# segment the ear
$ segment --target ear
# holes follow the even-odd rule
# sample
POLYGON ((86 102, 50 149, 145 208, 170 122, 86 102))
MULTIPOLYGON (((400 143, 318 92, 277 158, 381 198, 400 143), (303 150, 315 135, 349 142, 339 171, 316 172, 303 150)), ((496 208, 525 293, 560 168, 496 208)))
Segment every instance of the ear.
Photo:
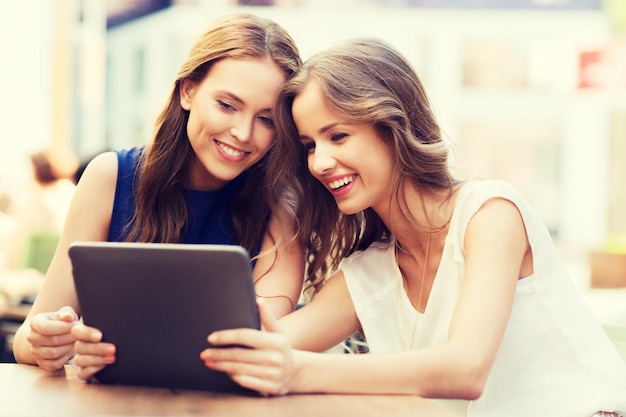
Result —
POLYGON ((180 93, 180 103, 181 107, 185 110, 190 111, 191 107, 191 102, 193 91, 195 84, 188 79, 183 79, 180 84, 179 95, 180 93))

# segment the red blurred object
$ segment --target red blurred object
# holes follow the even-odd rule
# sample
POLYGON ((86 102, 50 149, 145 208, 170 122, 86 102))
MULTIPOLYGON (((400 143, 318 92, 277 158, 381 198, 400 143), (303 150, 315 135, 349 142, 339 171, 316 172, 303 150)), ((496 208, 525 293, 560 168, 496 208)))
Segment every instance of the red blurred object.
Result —
POLYGON ((618 89, 622 89, 626 88, 626 37, 617 37, 610 40, 603 49, 587 51, 580 53, 579 66, 579 88, 618 89))
POLYGON ((579 65, 579 83, 578 87, 582 89, 587 88, 595 88, 599 87, 596 72, 596 70, 602 61, 602 51, 585 51, 580 54, 579 65))

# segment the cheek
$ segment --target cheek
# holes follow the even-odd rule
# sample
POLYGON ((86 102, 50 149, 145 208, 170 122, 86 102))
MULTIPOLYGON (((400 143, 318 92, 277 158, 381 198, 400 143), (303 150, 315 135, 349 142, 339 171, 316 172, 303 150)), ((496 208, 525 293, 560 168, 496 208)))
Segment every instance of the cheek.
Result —
POLYGON ((192 142, 197 135, 197 131, 195 119, 191 113, 187 122, 186 129, 187 135, 189 140, 192 142))
POLYGON ((200 112, 194 111, 189 113, 189 118, 187 122, 187 132, 190 139, 192 139, 196 136, 200 134, 202 127, 205 122, 202 119, 200 112))
POLYGON ((259 126, 256 130, 254 137, 254 141, 256 146, 257 151, 266 153, 274 143, 276 139, 276 130, 268 128, 264 126, 259 126))
POLYGON ((367 167, 377 167, 374 169, 369 169, 362 173, 376 180, 376 182, 381 184, 381 186, 386 187, 391 181, 393 173, 397 168, 394 164, 394 160, 393 157, 387 148, 374 148, 368 155, 367 159, 364 159, 363 155, 357 156, 364 163, 360 166, 367 167))

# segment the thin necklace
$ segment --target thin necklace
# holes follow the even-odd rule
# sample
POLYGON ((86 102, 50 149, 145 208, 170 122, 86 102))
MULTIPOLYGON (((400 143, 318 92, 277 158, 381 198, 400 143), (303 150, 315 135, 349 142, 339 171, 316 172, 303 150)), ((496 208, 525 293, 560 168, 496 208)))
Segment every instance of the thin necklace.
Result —
MULTIPOLYGON (((425 275, 427 270, 429 250, 431 241, 431 234, 429 231, 424 261, 417 306, 415 313, 413 326, 409 348, 405 345, 405 350, 411 350, 413 347, 416 330, 419 314, 421 307, 421 300, 423 292, 423 288, 425 279, 425 275)), ((398 249, 402 250, 396 240, 396 262, 400 271, 402 281, 400 287, 400 302, 402 299, 402 292, 404 284, 404 276, 399 266, 398 255, 398 249)), ((400 306, 400 318, 402 333, 402 339, 404 345, 405 343, 404 327, 403 310, 402 303, 400 306)))

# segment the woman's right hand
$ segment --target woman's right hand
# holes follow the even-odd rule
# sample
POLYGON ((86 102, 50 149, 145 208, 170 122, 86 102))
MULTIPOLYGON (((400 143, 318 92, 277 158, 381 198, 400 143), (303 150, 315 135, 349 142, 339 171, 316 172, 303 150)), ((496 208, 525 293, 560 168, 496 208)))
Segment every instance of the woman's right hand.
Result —
POLYGON ((45 370, 52 371, 60 369, 74 356, 74 343, 76 339, 71 332, 72 328, 79 323, 77 313, 70 307, 66 306, 53 313, 41 313, 37 314, 30 320, 29 327, 29 331, 26 338, 30 345, 30 350, 35 359, 38 366, 45 370))
POLYGON ((95 374, 106 366, 115 362, 115 345, 101 342, 102 338, 102 333, 97 329, 87 326, 81 322, 72 328, 72 335, 76 338, 75 347, 75 356, 72 363, 79 368, 77 376, 81 379, 87 381, 92 380, 95 374))
POLYGON ((212 346, 202 351, 200 355, 201 359, 209 369, 227 373, 233 380, 243 387, 257 391, 263 395, 285 395, 291 391, 297 372, 297 366, 295 356, 287 337, 283 334, 277 321, 263 302, 258 300, 259 311, 262 327, 261 331, 247 328, 243 329, 229 329, 216 331, 209 335, 208 341, 212 346))

